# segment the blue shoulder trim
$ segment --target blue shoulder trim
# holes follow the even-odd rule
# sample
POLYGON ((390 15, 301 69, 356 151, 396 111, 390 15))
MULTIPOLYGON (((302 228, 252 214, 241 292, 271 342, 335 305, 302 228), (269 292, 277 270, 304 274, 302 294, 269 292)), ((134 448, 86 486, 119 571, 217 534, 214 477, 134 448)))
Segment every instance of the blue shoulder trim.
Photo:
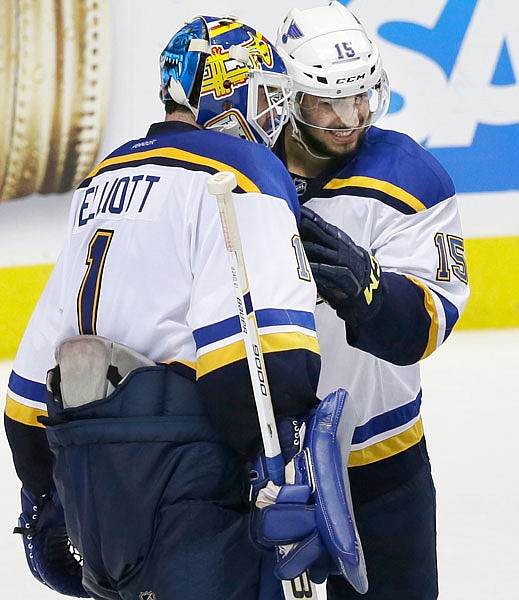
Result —
POLYGON ((157 164, 165 166, 174 166, 196 171, 204 171, 212 174, 224 170, 232 171, 236 174, 238 185, 236 192, 258 192, 285 200, 299 221, 299 204, 297 194, 291 178, 281 161, 265 146, 213 131, 190 128, 176 122, 165 122, 152 126, 147 138, 131 141, 117 149, 99 164, 78 187, 89 186, 91 178, 103 172, 134 166, 149 164, 157 164))
POLYGON ((373 197, 406 214, 411 214, 430 208, 454 195, 456 190, 450 177, 438 161, 425 149, 405 134, 371 127, 368 131, 364 142, 357 156, 335 174, 334 178, 325 185, 323 189, 328 196, 346 192, 350 195, 373 197))

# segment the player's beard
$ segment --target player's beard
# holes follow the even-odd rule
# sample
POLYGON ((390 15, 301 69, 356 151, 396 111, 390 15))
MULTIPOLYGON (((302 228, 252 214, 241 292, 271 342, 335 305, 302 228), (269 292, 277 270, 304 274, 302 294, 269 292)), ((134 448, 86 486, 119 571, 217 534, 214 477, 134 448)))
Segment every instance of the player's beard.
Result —
POLYGON ((357 153, 359 148, 363 142, 369 126, 358 130, 359 134, 355 146, 347 150, 341 149, 336 150, 329 145, 324 141, 317 138, 315 134, 316 128, 315 128, 299 121, 298 120, 297 125, 301 136, 301 140, 311 154, 320 157, 324 159, 349 160, 357 153))

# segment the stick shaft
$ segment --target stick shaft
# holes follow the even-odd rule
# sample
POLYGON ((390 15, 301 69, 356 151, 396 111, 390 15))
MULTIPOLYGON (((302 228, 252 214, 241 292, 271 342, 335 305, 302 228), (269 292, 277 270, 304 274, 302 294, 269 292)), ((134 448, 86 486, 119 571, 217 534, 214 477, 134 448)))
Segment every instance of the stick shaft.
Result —
POLYGON ((251 296, 238 225, 233 201, 232 190, 236 185, 235 174, 222 172, 213 176, 209 183, 209 191, 216 196, 227 250, 231 269, 240 325, 245 345, 247 361, 249 369, 267 464, 270 479, 279 486, 284 482, 284 462, 282 458, 263 353, 261 347, 257 322, 251 296))
MULTIPOLYGON (((257 322, 252 301, 233 199, 232 191, 236 186, 236 176, 229 172, 219 172, 211 177, 208 183, 209 192, 216 196, 224 238, 230 264, 241 329, 246 349, 246 354, 267 464, 269 478, 278 485, 284 484, 284 461, 282 457, 264 359, 261 347, 257 322)), ((309 600, 317 600, 317 591, 314 583, 310 579, 307 570, 293 581, 282 581, 283 592, 286 600, 295 600, 302 598, 309 600)))

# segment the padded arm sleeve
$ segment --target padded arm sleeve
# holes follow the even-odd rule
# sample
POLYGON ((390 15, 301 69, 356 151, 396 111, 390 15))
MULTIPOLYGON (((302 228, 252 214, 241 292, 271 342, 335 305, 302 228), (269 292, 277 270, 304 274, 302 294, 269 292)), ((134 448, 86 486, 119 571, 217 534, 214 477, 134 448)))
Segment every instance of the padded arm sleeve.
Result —
POLYGON ((363 321, 348 319, 345 323, 347 340, 350 345, 370 353, 380 358, 399 365, 408 365, 419 361, 427 347, 431 322, 431 317, 425 308, 424 291, 404 276, 393 273, 384 273, 381 278, 382 290, 382 302, 376 315, 371 319, 363 321))

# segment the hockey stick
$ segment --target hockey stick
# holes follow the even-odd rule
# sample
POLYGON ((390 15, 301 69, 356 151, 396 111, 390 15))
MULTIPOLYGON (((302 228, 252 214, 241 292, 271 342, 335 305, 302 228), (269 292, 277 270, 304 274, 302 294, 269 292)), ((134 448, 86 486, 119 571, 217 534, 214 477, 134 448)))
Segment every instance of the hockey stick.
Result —
MULTIPOLYGON (((246 350, 246 354, 253 390, 269 477, 276 485, 284 484, 284 462, 281 452, 263 354, 260 343, 257 321, 250 293, 237 219, 234 207, 232 192, 238 183, 233 172, 220 172, 212 175, 208 182, 209 194, 216 195, 225 243, 230 263, 240 323, 246 350)), ((282 582, 283 590, 286 600, 296 600, 300 598, 317 600, 316 586, 310 579, 308 572, 304 572, 297 579, 282 582)))

